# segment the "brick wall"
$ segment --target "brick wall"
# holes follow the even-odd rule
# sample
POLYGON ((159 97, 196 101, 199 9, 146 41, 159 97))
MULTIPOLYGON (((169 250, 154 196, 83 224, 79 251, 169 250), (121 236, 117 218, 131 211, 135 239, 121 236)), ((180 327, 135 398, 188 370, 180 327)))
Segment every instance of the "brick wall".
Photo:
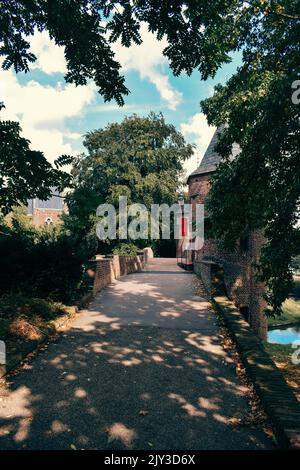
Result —
MULTIPOLYGON (((247 307, 249 311, 249 322, 254 331, 264 340, 267 333, 267 320, 264 313, 266 305, 263 296, 265 288, 263 284, 257 280, 257 275, 255 266, 259 258, 264 239, 262 232, 257 231, 250 234, 247 248, 241 247, 238 241, 235 249, 231 252, 223 250, 217 241, 212 239, 205 240, 203 248, 194 254, 194 270, 203 280, 205 286, 209 293, 211 288, 208 285, 212 276, 211 267, 207 262, 212 261, 222 267, 224 284, 228 297, 233 300, 237 307, 241 309, 247 307)), ((192 204, 204 204, 210 188, 210 174, 190 178, 189 183, 189 190, 190 200, 192 204)))
POLYGON ((216 240, 206 240, 203 249, 195 253, 194 267, 194 271, 201 276, 206 288, 211 276, 210 265, 206 262, 211 261, 221 266, 223 273, 224 286, 229 299, 233 300, 237 307, 241 309, 247 307, 249 311, 249 322, 254 331, 263 339, 266 339, 267 329, 267 320, 264 311, 266 307, 266 303, 263 296, 265 291, 265 285, 257 279, 256 265, 259 259, 261 248, 263 244, 264 238, 261 232, 252 232, 249 238, 249 245, 246 251, 240 249, 238 245, 233 252, 227 252, 221 249, 216 240))
POLYGON ((249 308, 250 318, 250 324, 255 331, 259 332, 259 335, 264 339, 266 338, 268 329, 268 324, 265 312, 267 305, 266 301, 264 299, 265 285, 257 279, 257 273, 255 267, 259 260, 262 246, 265 242, 265 239, 261 231, 256 231, 252 233, 250 240, 250 245, 249 250, 251 254, 251 257, 248 268, 250 272, 249 276, 250 300, 249 308))
POLYGON ((95 272, 93 288, 93 293, 96 293, 111 283, 115 279, 113 265, 113 260, 109 258, 106 258, 97 258, 95 264, 95 272))
POLYGON ((205 175, 192 177, 189 181, 189 197, 191 201, 191 203, 200 203, 204 204, 205 200, 210 188, 210 176, 211 175, 207 174, 205 175))
POLYGON ((210 239, 205 241, 203 248, 195 254, 195 264, 200 261, 206 261, 210 260, 222 266, 224 274, 224 281, 227 294, 230 298, 235 300, 238 306, 248 305, 250 301, 249 282, 248 278, 249 272, 248 273, 249 253, 242 252, 237 246, 233 252, 229 252, 222 249, 215 240, 210 239))
POLYGON ((87 273, 90 278, 93 279, 93 294, 95 294, 121 276, 131 273, 141 271, 147 262, 153 254, 151 249, 146 248, 136 256, 128 256, 110 255, 106 257, 98 255, 89 268, 87 273))
POLYGON ((121 276, 135 272, 141 271, 144 266, 144 256, 145 255, 142 254, 135 256, 119 256, 120 274, 121 276))
POLYGON ((52 220, 53 224, 55 224, 61 221, 59 216, 64 212, 62 210, 52 209, 40 209, 36 208, 33 210, 32 219, 32 223, 36 226, 40 226, 45 225, 45 222, 48 217, 52 220))
POLYGON ((201 279, 205 288, 206 292, 208 293, 209 297, 212 297, 212 291, 211 286, 212 288, 211 277, 211 266, 210 262, 200 261, 195 261, 194 264, 194 271, 201 279))

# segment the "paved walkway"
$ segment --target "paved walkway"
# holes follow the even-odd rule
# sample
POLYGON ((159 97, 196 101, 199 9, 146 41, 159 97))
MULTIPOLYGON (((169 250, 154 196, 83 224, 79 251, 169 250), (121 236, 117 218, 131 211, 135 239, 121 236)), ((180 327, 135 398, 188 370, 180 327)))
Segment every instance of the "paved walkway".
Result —
POLYGON ((215 317, 206 300, 195 295, 195 276, 176 267, 176 260, 156 259, 151 262, 145 271, 124 277, 101 292, 90 306, 75 319, 70 330, 38 355, 33 361, 12 378, 8 395, 0 399, 0 449, 24 448, 31 449, 210 449, 271 449, 271 443, 259 429, 245 427, 234 430, 228 422, 229 418, 244 416, 248 410, 243 388, 238 382, 233 364, 221 346, 215 317))

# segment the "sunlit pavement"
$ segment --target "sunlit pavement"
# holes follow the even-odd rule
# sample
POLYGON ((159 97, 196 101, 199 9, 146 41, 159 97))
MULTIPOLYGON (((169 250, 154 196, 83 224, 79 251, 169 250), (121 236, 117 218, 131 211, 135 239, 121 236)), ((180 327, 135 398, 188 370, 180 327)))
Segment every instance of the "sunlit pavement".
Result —
POLYGON ((75 319, 69 331, 42 351, 10 381, 7 396, 0 397, 0 449, 170 449, 272 449, 271 442, 260 429, 253 427, 232 427, 229 420, 245 416, 249 410, 245 396, 245 389, 238 381, 233 363, 222 347, 215 315, 207 301, 196 294, 196 276, 179 269, 173 259, 154 259, 143 272, 125 276, 101 292, 89 307, 75 319))

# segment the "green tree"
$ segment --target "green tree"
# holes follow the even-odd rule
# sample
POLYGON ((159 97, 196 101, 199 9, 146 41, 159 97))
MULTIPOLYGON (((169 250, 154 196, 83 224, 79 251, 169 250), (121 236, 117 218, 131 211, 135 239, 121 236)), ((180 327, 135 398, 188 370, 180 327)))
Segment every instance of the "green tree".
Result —
MULTIPOLYGON (((29 65, 37 59, 30 50, 29 37, 37 31, 46 30, 57 45, 64 46, 67 65, 66 81, 81 85, 86 84, 89 79, 93 79, 105 100, 115 99, 119 104, 123 104, 123 96, 129 92, 124 83, 124 77, 120 75, 120 64, 115 60, 111 44, 120 39, 123 46, 128 47, 133 43, 141 44, 140 26, 141 22, 146 22, 150 30, 160 39, 165 35, 169 43, 164 52, 176 76, 185 71, 190 75, 195 69, 199 70, 203 79, 213 76, 221 65, 230 61, 230 52, 242 48, 254 32, 258 33, 265 18, 272 31, 280 24, 299 20, 299 0, 254 0, 242 2, 238 0, 191 0, 171 0, 167 2, 159 0, 17 0, 12 1, 0 0, 0 53, 4 58, 3 67, 7 69, 13 66, 17 72, 29 70, 29 65)), ((277 37, 265 36, 264 41, 280 40, 279 33, 277 37)))
POLYGON ((216 86, 214 96, 202 102, 202 108, 208 118, 209 123, 217 125, 227 123, 228 127, 221 137, 217 147, 223 159, 214 178, 209 204, 212 224, 216 237, 222 238, 227 246, 233 246, 237 237, 242 237, 254 229, 263 229, 267 239, 260 261, 259 272, 267 287, 267 300, 272 309, 271 314, 281 314, 281 305, 291 290, 293 281, 291 261, 293 256, 299 254, 300 235, 299 226, 300 178, 300 106, 293 102, 292 95, 295 91, 292 87, 299 71, 300 61, 299 51, 300 1, 254 1, 245 3, 241 10, 239 31, 237 36, 243 49, 243 64, 225 86, 216 86), (239 156, 232 162, 229 157, 233 142, 238 143, 242 150, 239 156))
POLYGON ((86 279, 84 275, 85 261, 77 251, 76 241, 57 226, 49 227, 36 227, 32 223, 25 206, 15 206, 7 216, 0 215, 0 297, 7 294, 17 298, 21 292, 27 297, 34 297, 72 302, 81 297, 87 287, 86 279))
POLYGON ((268 286, 268 300, 276 313, 280 313, 280 305, 290 289, 292 278, 290 263, 300 238, 297 227, 299 200, 299 107, 291 102, 292 84, 296 79, 300 64, 299 44, 300 0, 171 0, 167 2, 159 0, 35 0, 0 1, 0 54, 4 56, 4 69, 14 65, 15 71, 28 70, 29 63, 36 59, 30 52, 27 38, 36 30, 47 30, 58 45, 64 46, 68 70, 66 81, 84 85, 90 78, 94 80, 105 100, 116 99, 119 104, 123 104, 123 96, 128 93, 111 49, 111 43, 120 38, 123 46, 141 42, 139 30, 141 21, 148 23, 148 28, 161 39, 164 35, 169 43, 164 52, 175 75, 185 72, 190 75, 197 68, 203 80, 213 76, 222 64, 230 62, 230 56, 235 51, 242 51, 243 64, 226 86, 216 88, 214 97, 202 104, 211 124, 229 123, 229 128, 221 139, 219 150, 225 159, 217 174, 211 196, 210 209, 215 232, 230 244, 239 236, 254 228, 265 228, 268 241, 261 260, 262 275, 268 286), (238 159, 230 164, 228 157, 233 141, 241 144, 243 150, 238 159))
POLYGON ((4 221, 3 221, 7 226, 11 228, 12 227, 16 224, 21 227, 25 230, 30 230, 34 231, 35 227, 33 226, 31 218, 28 215, 27 207, 23 205, 19 205, 17 206, 13 206, 11 212, 10 212, 4 217, 4 221))
MULTIPOLYGON (((114 55, 110 48, 105 33, 105 29, 102 25, 102 20, 109 17, 114 2, 94 0, 16 0, 12 1, 2 0, 0 4, 0 55, 4 56, 3 68, 7 69, 13 66, 16 72, 29 70, 29 65, 37 59, 30 51, 30 44, 27 37, 38 31, 47 30, 58 46, 65 46, 65 56, 67 63, 68 71, 66 75, 66 81, 80 85, 85 85, 89 79, 93 79, 106 100, 116 99, 119 104, 123 104, 123 96, 129 93, 124 84, 124 79, 119 73, 120 64, 114 60, 114 55)), ((138 34, 135 39, 138 41, 138 34)))
MULTIPOLYGON (((37 197, 46 200, 51 194, 51 188, 54 187, 61 189, 70 183, 70 176, 60 169, 61 166, 71 162, 71 158, 67 156, 62 156, 57 159, 54 167, 47 161, 42 152, 31 150, 29 146, 30 142, 20 135, 21 129, 19 123, 11 121, 4 121, 0 120, 0 212, 7 214, 11 211, 12 207, 19 204, 27 204, 28 199, 37 197)), ((0 102, 0 111, 3 106, 0 102)))
MULTIPOLYGON (((72 170, 73 182, 75 189, 68 197, 69 214, 64 217, 65 227, 73 231, 75 236, 80 239, 88 237, 90 241, 95 240, 95 235, 96 209, 98 205, 107 202, 118 206, 120 196, 127 196, 128 204, 135 203, 141 203, 149 207, 154 203, 163 203, 172 204, 177 201, 180 178, 183 173, 182 163, 192 155, 192 146, 186 144, 182 135, 176 130, 174 126, 166 123, 163 116, 150 113, 149 117, 139 117, 135 115, 126 118, 120 123, 110 124, 104 128, 87 134, 84 144, 89 153, 81 155, 75 159, 72 170)), ((92 243, 90 248, 95 249, 92 243)))

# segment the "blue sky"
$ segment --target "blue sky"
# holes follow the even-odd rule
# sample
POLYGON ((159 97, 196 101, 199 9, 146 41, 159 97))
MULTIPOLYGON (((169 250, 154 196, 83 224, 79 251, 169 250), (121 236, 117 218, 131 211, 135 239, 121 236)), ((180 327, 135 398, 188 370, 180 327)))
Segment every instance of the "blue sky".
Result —
POLYGON ((47 33, 36 33, 31 40, 32 50, 38 58, 28 74, 16 74, 12 71, 0 71, 0 100, 5 102, 6 108, 1 114, 2 118, 12 119, 20 121, 25 137, 31 140, 32 148, 42 150, 51 162, 62 153, 77 154, 83 151, 82 136, 89 131, 103 127, 112 122, 119 122, 127 115, 134 113, 146 116, 151 110, 163 113, 167 121, 175 125, 184 135, 187 141, 198 145, 195 154, 185 165, 187 174, 193 170, 201 159, 215 129, 208 127, 205 117, 201 112, 199 102, 213 93, 213 86, 220 82, 225 83, 240 63, 240 56, 236 55, 233 61, 221 68, 213 80, 201 81, 197 71, 190 78, 184 74, 178 77, 174 77, 162 52, 167 43, 163 39, 160 43, 143 25, 142 30, 143 45, 125 49, 119 43, 114 46, 117 59, 121 63, 127 86, 131 91, 123 108, 119 108, 114 101, 105 105, 93 82, 84 87, 77 87, 64 83, 64 74, 66 70, 63 50, 50 41, 47 33))

